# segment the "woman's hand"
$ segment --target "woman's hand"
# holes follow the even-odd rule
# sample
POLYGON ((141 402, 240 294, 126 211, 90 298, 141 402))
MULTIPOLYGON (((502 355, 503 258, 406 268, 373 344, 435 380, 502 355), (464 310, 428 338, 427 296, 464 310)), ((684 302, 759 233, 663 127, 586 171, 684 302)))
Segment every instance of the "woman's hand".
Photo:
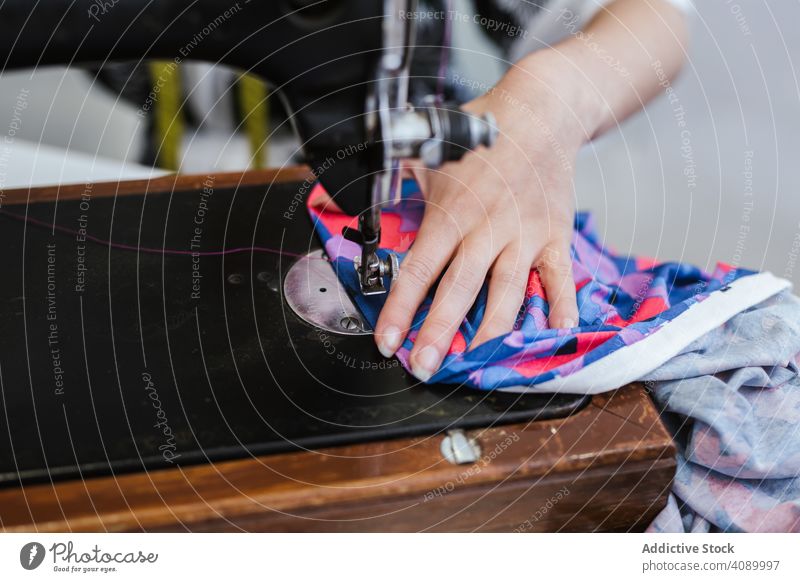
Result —
POLYGON ((530 267, 538 267, 550 305, 549 322, 552 328, 576 325, 577 312, 570 254, 573 218, 572 163, 581 144, 637 110, 676 74, 683 62, 687 30, 685 13, 667 1, 615 0, 603 8, 583 31, 575 31, 553 48, 532 53, 513 67, 495 89, 464 107, 471 112, 492 111, 501 132, 494 147, 467 154, 460 162, 446 165, 440 171, 418 172, 426 201, 426 212, 414 245, 402 264, 400 276, 393 286, 376 327, 376 342, 387 358, 398 349, 423 298, 441 275, 431 310, 416 339, 411 355, 412 372, 424 381, 437 371, 459 326, 478 293, 488 272, 490 276, 488 305, 473 346, 511 330, 524 295, 530 267))
POLYGON ((551 327, 575 327, 578 318, 570 252, 574 220, 573 161, 579 147, 596 128, 584 126, 592 107, 576 76, 557 66, 564 61, 546 50, 532 55, 513 68, 494 89, 463 107, 471 113, 491 112, 495 116, 500 133, 494 147, 469 153, 459 162, 448 164, 438 170, 414 169, 426 201, 425 215, 414 244, 402 264, 399 278, 393 285, 376 327, 376 340, 382 353, 388 358, 399 348, 423 299, 441 276, 432 307, 417 337, 410 358, 414 375, 425 381, 437 371, 461 323, 489 274, 489 292, 485 315, 471 347, 511 331, 524 298, 530 269, 538 268, 550 304, 549 323, 551 327))

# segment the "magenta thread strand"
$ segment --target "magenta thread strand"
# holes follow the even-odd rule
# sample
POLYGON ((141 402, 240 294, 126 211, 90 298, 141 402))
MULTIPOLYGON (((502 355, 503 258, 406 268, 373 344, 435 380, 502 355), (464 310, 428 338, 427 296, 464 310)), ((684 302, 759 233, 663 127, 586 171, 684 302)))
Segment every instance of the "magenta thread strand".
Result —
MULTIPOLYGON (((246 252, 254 253, 258 252, 276 254, 297 258, 305 257, 305 254, 258 246, 240 247, 229 249, 210 251, 191 251, 187 250, 146 247, 113 242, 90 235, 86 235, 86 240, 101 245, 120 250, 133 251, 150 254, 205 256, 221 256, 246 252)), ((78 231, 30 217, 20 215, 0 209, 2 215, 37 226, 60 232, 65 234, 78 235, 78 231)))

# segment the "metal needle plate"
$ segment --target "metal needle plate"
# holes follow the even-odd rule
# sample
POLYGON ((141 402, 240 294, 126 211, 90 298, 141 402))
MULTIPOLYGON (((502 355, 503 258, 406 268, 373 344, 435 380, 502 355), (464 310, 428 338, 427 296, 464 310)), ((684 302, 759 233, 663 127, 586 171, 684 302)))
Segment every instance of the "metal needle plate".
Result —
POLYGON ((372 329, 365 321, 339 281, 334 270, 325 258, 322 250, 316 250, 297 260, 289 270, 284 280, 284 295, 287 303, 299 318, 318 328, 344 335, 367 335, 372 333, 372 329))

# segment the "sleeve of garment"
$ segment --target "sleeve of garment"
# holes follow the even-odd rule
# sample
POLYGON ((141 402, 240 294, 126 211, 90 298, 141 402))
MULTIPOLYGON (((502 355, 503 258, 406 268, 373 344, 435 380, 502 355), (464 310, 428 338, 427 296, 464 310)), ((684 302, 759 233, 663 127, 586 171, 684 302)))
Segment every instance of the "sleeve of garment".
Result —
MULTIPOLYGON (((550 0, 543 4, 543 8, 524 30, 525 31, 512 46, 509 54, 510 60, 514 62, 534 50, 540 49, 551 45, 583 28, 597 13, 614 0, 550 0)), ((692 9, 692 0, 663 0, 674 5, 688 14, 692 9)))
MULTIPOLYGON (((563 11, 568 10, 585 21, 587 21, 604 7, 615 0, 551 0, 548 5, 549 11, 558 13, 563 11)), ((692 0, 663 0, 688 13, 692 7, 692 0)))
POLYGON ((677 7, 688 13, 692 7, 692 0, 666 0, 677 7))

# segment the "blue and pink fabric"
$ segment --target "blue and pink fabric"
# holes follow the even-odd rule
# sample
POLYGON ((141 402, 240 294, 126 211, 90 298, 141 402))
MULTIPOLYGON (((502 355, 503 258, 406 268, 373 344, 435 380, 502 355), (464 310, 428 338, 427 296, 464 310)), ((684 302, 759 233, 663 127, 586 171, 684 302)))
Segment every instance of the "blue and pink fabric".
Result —
MULTIPOLYGON (((462 324, 439 371, 428 381, 460 384, 487 390, 596 393, 614 389, 648 374, 698 338, 737 314, 788 287, 790 283, 766 273, 756 273, 720 263, 711 274, 690 265, 617 255, 601 244, 589 214, 577 213, 572 244, 573 270, 580 315, 579 327, 571 329, 550 329, 547 322, 548 310, 547 297, 535 268, 530 273, 525 301, 513 331, 471 350, 471 342, 483 318, 487 292, 486 285, 462 324)), ((369 323, 374 326, 386 296, 361 296, 352 263, 360 248, 341 235, 344 226, 356 227, 356 219, 320 202, 325 193, 318 184, 309 196, 309 212, 340 279, 369 323)), ((415 181, 405 181, 400 202, 382 210, 381 252, 394 251, 402 259, 414 240, 424 212, 424 202, 415 181)), ((431 293, 415 315, 412 327, 397 356, 408 371, 408 355, 432 302, 431 293)))
MULTIPOLYGON (((471 341, 481 321, 486 298, 485 289, 462 324, 441 370, 429 381, 459 383, 482 389, 590 393, 612 390, 634 380, 645 381, 676 441, 678 467, 668 504, 648 528, 654 532, 763 531, 800 531, 800 365, 800 301, 788 291, 789 282, 765 273, 755 273, 720 264, 710 275, 689 265, 618 256, 602 246, 586 213, 577 215, 573 240, 573 269, 580 311, 580 326, 573 329, 549 329, 547 299, 536 271, 531 271, 525 305, 513 332, 470 350, 471 341)), ((308 209, 342 282, 367 319, 375 325, 384 297, 361 297, 351 260, 360 250, 340 235, 343 226, 355 226, 355 219, 315 203, 325 200, 320 186, 311 195, 308 209)), ((425 208, 414 183, 405 183, 401 202, 383 211, 382 247, 403 255, 411 247, 425 208)), ((413 326, 398 356, 408 370, 408 354, 430 306, 430 296, 417 312, 413 326)))

